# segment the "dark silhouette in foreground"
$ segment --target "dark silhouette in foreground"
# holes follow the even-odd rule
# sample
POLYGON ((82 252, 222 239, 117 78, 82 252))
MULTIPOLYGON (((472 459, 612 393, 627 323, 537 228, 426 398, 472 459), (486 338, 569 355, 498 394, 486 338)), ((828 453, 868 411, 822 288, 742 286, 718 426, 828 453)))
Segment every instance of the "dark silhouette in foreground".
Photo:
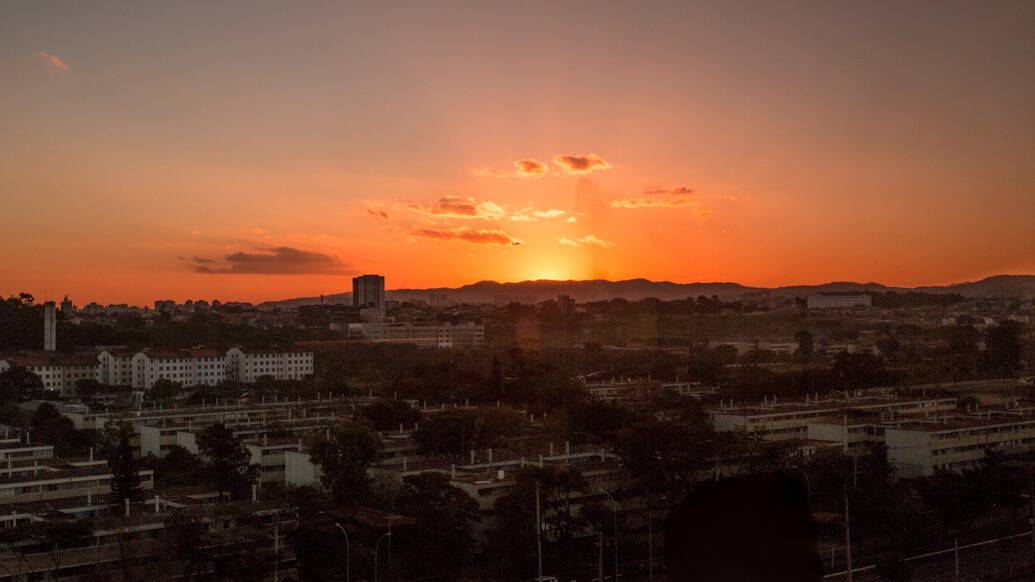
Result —
POLYGON ((666 560, 672 581, 705 580, 710 582, 739 581, 791 581, 798 582, 819 581, 822 576, 821 562, 816 549, 817 535, 806 492, 798 481, 783 473, 766 473, 731 478, 703 485, 690 494, 682 505, 672 512, 667 527, 666 560))

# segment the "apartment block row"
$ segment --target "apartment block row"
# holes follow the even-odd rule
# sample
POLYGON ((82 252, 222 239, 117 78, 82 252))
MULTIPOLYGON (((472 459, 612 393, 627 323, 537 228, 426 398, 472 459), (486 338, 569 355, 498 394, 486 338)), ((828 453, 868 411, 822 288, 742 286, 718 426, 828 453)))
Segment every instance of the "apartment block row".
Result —
POLYGON ((254 348, 234 347, 224 351, 204 348, 180 350, 131 350, 107 349, 85 354, 63 354, 49 351, 20 353, 0 358, 0 372, 14 365, 24 367, 38 376, 46 389, 59 392, 63 396, 74 395, 77 381, 90 379, 107 385, 128 387, 137 390, 149 390, 160 380, 166 380, 186 386, 215 385, 225 381, 253 383, 260 377, 267 376, 280 380, 299 380, 313 373, 313 353, 299 348, 254 348))

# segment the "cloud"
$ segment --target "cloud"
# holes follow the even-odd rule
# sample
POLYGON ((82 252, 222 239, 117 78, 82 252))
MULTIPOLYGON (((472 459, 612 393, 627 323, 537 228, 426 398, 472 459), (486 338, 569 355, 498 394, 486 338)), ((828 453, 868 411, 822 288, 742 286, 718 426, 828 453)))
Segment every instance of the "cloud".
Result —
POLYGON ((308 274, 337 275, 350 274, 352 269, 337 258, 327 254, 305 251, 289 247, 259 248, 260 252, 252 253, 242 251, 225 256, 221 261, 195 256, 191 268, 194 272, 204 274, 226 274, 297 275, 308 274), (220 262, 222 266, 209 266, 220 262))
POLYGON ((645 189, 642 196, 631 198, 610 201, 609 205, 613 208, 633 209, 648 208, 681 208, 686 207, 699 208, 699 203, 690 196, 695 193, 693 189, 684 186, 668 189, 653 186, 645 189))
POLYGON ((388 213, 383 210, 378 209, 366 208, 366 212, 374 217, 386 220, 390 219, 388 213))
POLYGON ((560 244, 571 247, 588 246, 596 246, 602 248, 609 248, 614 246, 613 242, 607 241, 599 238, 591 234, 579 238, 573 239, 563 236, 557 239, 560 244))
POLYGON ((558 155, 553 158, 554 163, 560 167, 564 173, 571 174, 587 174, 599 170, 606 170, 612 168, 611 164, 604 160, 595 153, 573 155, 569 154, 563 155, 558 155))
MULTIPOLYGON (((412 202, 406 204, 406 208, 430 218, 441 219, 480 219, 490 221, 509 219, 516 222, 535 222, 541 219, 548 219, 557 218, 567 215, 567 211, 554 208, 542 210, 530 207, 514 210, 507 206, 491 201, 478 201, 472 197, 446 196, 431 204, 412 202)), ((372 210, 367 211, 381 216, 372 210)), ((383 218, 388 218, 387 214, 383 214, 383 218)))
POLYGON ((495 220, 503 217, 507 214, 503 207, 491 201, 478 202, 471 197, 445 196, 433 204, 429 205, 418 203, 411 203, 406 206, 413 211, 437 217, 467 219, 478 219, 495 220))
POLYGON ((45 51, 39 51, 34 53, 35 57, 42 62, 46 70, 49 74, 54 75, 68 72, 70 67, 60 58, 45 51))
POLYGON ((568 223, 575 223, 577 222, 577 218, 575 216, 571 216, 566 219, 567 224, 568 223))
POLYGON ((527 158, 518 160, 513 162, 514 170, 502 169, 487 167, 479 167, 471 168, 470 172, 477 176, 485 176, 508 179, 511 178, 538 178, 549 174, 549 166, 544 162, 535 159, 527 158))
POLYGON ((520 245, 522 241, 498 229, 474 229, 464 226, 453 228, 444 229, 432 228, 421 228, 411 232, 416 236, 444 240, 454 240, 476 244, 520 245))
POLYGON ((567 211, 558 209, 538 210, 530 207, 515 211, 510 216, 510 220, 518 222, 535 222, 541 219, 548 219, 561 217, 566 215, 567 211))
POLYGON ((548 173, 549 169, 546 163, 533 159, 522 159, 514 162, 514 166, 517 168, 516 175, 519 177, 540 177, 548 173))
POLYGON ((694 205, 693 201, 686 198, 668 198, 646 197, 640 197, 630 199, 612 200, 609 205, 614 208, 633 209, 658 207, 673 208, 686 207, 694 205))
POLYGON ((676 196, 693 194, 695 191, 689 187, 681 186, 670 189, 663 188, 658 186, 652 186, 644 189, 643 195, 674 195, 676 196))

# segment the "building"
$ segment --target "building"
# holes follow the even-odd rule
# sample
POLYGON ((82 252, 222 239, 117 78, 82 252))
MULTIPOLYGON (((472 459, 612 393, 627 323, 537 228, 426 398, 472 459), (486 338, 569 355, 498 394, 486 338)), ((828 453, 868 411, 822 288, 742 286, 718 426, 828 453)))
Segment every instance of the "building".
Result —
POLYGON ((443 307, 450 306, 454 303, 450 295, 443 293, 429 293, 429 305, 436 307, 443 307))
POLYGON ((227 351, 226 376, 228 380, 244 383, 254 383, 259 377, 268 376, 278 380, 298 380, 313 374, 313 352, 294 348, 252 348, 236 347, 227 351))
POLYGON ((840 309, 867 308, 872 306, 872 297, 867 294, 846 294, 820 293, 807 296, 807 309, 840 309))
POLYGON ((953 417, 915 421, 885 428, 884 437, 888 460, 900 477, 912 477, 929 476, 938 471, 952 471, 957 472, 976 465, 985 459, 988 452, 1020 453, 1035 450, 1035 418, 1027 417, 960 415, 953 417))
POLYGON ((44 351, 48 351, 52 352, 56 350, 56 308, 54 302, 48 301, 43 305, 44 319, 44 351))
POLYGON ((485 335, 484 325, 471 322, 452 324, 397 322, 367 322, 365 323, 349 323, 348 328, 348 337, 379 343, 409 343, 424 347, 452 348, 477 347, 484 345, 485 335))
POLYGON ((353 284, 352 297, 354 307, 372 307, 380 309, 385 309, 385 283, 384 276, 372 274, 358 276, 353 278, 352 282, 353 284))
POLYGON ((814 423, 829 423, 830 418, 837 418, 854 413, 883 414, 890 418, 903 415, 923 415, 951 411, 956 408, 956 398, 945 398, 901 399, 888 396, 855 396, 844 399, 813 400, 808 402, 777 403, 775 398, 760 405, 736 408, 722 408, 710 412, 714 428, 718 432, 742 431, 756 435, 765 440, 777 440, 808 439, 809 426, 814 423))
POLYGON ((45 352, 28 352, 0 358, 0 372, 14 365, 23 367, 39 376, 47 390, 57 391, 63 396, 74 396, 77 381, 89 379, 111 386, 127 387, 139 390, 149 390, 160 380, 167 380, 185 386, 213 386, 225 381, 234 381, 247 384, 254 383, 260 376, 270 376, 277 380, 299 380, 313 374, 313 353, 299 348, 248 348, 236 347, 225 351, 203 348, 184 350, 133 350, 107 349, 94 353, 64 354, 45 352))
POLYGON ((4 371, 12 366, 19 366, 37 375, 43 384, 44 389, 57 392, 62 396, 69 396, 75 394, 76 383, 81 380, 95 380, 97 376, 98 366, 96 358, 91 354, 63 354, 47 351, 39 352, 25 352, 6 357, 0 358, 0 371, 4 371))

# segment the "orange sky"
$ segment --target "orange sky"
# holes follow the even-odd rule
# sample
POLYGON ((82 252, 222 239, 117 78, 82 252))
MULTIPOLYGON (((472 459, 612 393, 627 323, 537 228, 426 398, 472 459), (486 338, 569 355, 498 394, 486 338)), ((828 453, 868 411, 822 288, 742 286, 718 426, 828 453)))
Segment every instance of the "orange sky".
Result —
POLYGON ((687 3, 549 4, 392 3, 388 8, 250 3, 209 6, 142 6, 132 9, 102 3, 5 3, 0 10, 0 291, 101 302, 150 303, 156 297, 259 300, 345 291, 356 271, 385 273, 389 287, 454 286, 483 279, 629 277, 771 285, 849 280, 905 285, 953 282, 994 274, 1035 272, 1035 6, 1029 2, 948 3, 925 7, 788 4, 694 6, 687 3))

